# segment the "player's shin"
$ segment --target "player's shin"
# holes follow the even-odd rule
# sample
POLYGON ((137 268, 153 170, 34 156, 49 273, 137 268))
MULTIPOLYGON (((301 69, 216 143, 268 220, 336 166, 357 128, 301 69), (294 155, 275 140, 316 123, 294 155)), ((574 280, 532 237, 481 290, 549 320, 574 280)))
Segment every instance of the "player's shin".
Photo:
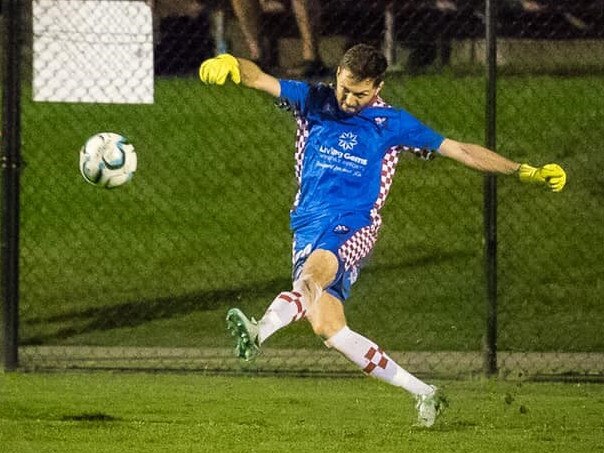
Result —
POLYGON ((401 387, 415 395, 426 395, 434 392, 433 387, 423 382, 402 368, 383 351, 380 347, 370 340, 346 327, 345 327, 324 342, 329 347, 336 349, 351 361, 360 367, 364 373, 368 375, 384 381, 396 386, 401 387))
POLYGON ((310 307, 320 296, 322 289, 313 282, 303 279, 299 279, 294 283, 292 291, 286 291, 279 294, 272 302, 259 322, 259 342, 261 344, 270 336, 278 330, 294 322, 304 318, 309 314, 310 307))
POLYGON ((307 309, 305 300, 301 293, 294 291, 288 291, 286 292, 281 292, 272 302, 258 324, 259 328, 259 342, 261 344, 270 336, 275 332, 293 322, 305 317, 307 309))

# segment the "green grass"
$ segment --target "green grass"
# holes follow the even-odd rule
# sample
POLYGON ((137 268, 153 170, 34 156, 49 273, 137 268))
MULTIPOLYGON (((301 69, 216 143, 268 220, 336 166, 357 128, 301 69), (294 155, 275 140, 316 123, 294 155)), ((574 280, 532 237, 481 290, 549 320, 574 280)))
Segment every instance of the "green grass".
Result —
POLYGON ((98 373, 90 374, 17 374, 0 374, 0 442, 3 451, 14 453, 173 452, 272 452, 371 452, 490 452, 494 450, 508 452, 604 452, 604 386, 591 384, 513 383, 492 381, 438 382, 447 392, 452 406, 431 430, 413 426, 416 417, 411 396, 400 390, 370 379, 324 379, 225 377, 194 375, 98 373))
MULTIPOLYGON (((156 104, 143 106, 109 105, 34 104, 26 95, 23 104, 23 155, 27 164, 23 173, 21 252, 21 337, 24 344, 62 344, 160 346, 228 346, 223 319, 226 308, 236 304, 258 316, 275 294, 289 286, 290 258, 289 208, 295 191, 292 159, 294 124, 289 114, 275 110, 268 96, 235 87, 205 87, 193 79, 159 79, 156 85, 156 104), (110 192, 85 185, 77 170, 77 150, 89 135, 102 130, 121 132, 132 140, 139 154, 139 170, 131 184, 110 192)), ((600 104, 604 94, 604 77, 503 77, 499 85, 498 148, 505 156, 538 164, 556 160, 569 171, 568 190, 558 195, 520 184, 512 178, 500 178, 499 199, 500 348, 509 350, 604 351, 604 338, 601 334, 604 253, 602 152, 604 115, 600 104)), ((385 225, 374 255, 347 303, 350 324, 391 350, 480 350, 484 327, 484 288, 482 245, 482 176, 442 159, 428 163, 403 158, 384 216, 385 225)), ((403 106, 449 137, 483 143, 484 79, 472 76, 435 75, 387 81, 385 98, 403 106)), ((276 335, 270 346, 321 347, 306 327, 294 327, 289 335, 276 335)))

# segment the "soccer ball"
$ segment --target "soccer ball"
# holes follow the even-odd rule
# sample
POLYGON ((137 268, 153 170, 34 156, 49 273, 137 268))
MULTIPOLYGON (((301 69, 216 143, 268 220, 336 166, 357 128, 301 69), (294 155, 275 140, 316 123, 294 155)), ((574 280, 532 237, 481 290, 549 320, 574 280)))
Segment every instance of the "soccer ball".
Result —
POLYGON ((93 135, 89 138, 81 149, 79 163, 80 171, 82 175, 87 182, 96 186, 107 188, 114 188, 123 185, 131 179, 137 167, 137 156, 134 150, 134 146, 123 136, 112 132, 104 132, 93 135))

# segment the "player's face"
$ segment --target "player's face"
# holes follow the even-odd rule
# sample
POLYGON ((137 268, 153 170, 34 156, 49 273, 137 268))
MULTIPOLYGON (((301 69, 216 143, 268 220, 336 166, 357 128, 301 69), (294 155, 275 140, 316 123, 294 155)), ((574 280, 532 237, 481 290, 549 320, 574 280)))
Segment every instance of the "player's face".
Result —
POLYGON ((336 98, 341 110, 349 114, 356 114, 363 108, 373 102, 374 98, 377 96, 383 85, 383 81, 376 86, 374 79, 365 79, 361 81, 356 80, 348 69, 339 67, 336 76, 336 98))

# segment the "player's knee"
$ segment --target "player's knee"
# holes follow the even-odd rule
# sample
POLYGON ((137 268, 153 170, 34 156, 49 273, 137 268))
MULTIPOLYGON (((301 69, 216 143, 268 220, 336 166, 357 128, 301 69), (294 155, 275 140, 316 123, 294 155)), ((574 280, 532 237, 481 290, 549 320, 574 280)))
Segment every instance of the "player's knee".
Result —
POLYGON ((299 292, 303 295, 308 306, 309 312, 313 307, 316 302, 322 294, 323 288, 312 277, 304 275, 295 281, 293 286, 294 290, 299 292))
POLYGON ((323 288, 325 287, 335 279, 338 269, 338 260, 336 256, 333 252, 326 250, 319 249, 312 252, 305 264, 302 271, 302 277, 311 280, 323 288))

